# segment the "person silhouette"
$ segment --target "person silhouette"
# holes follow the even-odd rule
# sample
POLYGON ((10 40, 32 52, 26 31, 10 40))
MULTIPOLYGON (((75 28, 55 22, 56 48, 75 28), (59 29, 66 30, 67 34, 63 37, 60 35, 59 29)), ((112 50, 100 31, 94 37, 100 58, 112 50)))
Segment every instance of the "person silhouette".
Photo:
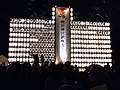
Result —
POLYGON ((108 87, 106 83, 105 82, 105 72, 104 68, 100 65, 92 65, 89 70, 88 74, 89 78, 92 83, 92 88, 91 86, 90 90, 108 90, 108 87))
POLYGON ((34 61, 32 67, 34 69, 39 69, 40 67, 39 63, 39 59, 38 54, 34 54, 33 57, 34 61))

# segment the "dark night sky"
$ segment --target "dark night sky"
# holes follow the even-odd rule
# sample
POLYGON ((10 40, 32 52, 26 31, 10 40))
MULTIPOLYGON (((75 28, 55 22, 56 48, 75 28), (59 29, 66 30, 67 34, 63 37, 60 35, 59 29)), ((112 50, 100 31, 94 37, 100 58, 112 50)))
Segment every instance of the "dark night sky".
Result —
POLYGON ((34 13, 36 13, 38 17, 36 18, 42 18, 51 19, 51 17, 52 7, 56 5, 62 7, 67 7, 71 6, 74 10, 74 20, 83 20, 88 21, 86 20, 93 21, 109 21, 111 24, 111 35, 112 47, 114 54, 113 52, 113 56, 118 64, 119 62, 120 64, 120 42, 119 44, 120 38, 120 5, 119 0, 0 0, 0 54, 7 56, 8 50, 8 43, 9 25, 9 18, 15 18, 13 17, 24 18, 31 18, 36 17, 34 13), (102 18, 100 17, 95 14, 98 13, 104 18, 102 18))

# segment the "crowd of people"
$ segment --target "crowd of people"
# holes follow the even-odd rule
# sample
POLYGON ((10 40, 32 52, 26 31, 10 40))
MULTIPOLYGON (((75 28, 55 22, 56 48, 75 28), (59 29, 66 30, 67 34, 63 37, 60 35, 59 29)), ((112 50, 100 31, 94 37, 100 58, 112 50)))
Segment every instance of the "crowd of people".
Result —
POLYGON ((120 77, 119 68, 116 69, 109 66, 110 65, 103 67, 100 65, 94 65, 96 64, 91 65, 88 67, 85 68, 87 69, 83 72, 79 72, 79 70, 75 68, 78 68, 73 66, 72 66, 70 62, 68 61, 67 61, 63 64, 64 63, 60 63, 56 65, 54 62, 50 62, 46 61, 43 60, 41 65, 39 64, 39 60, 35 55, 34 60, 34 61, 32 65, 28 62, 22 63, 22 64, 18 61, 10 63, 8 66, 1 64, 0 69, 0 90, 120 90, 120 84, 119 86, 120 81, 120 77))

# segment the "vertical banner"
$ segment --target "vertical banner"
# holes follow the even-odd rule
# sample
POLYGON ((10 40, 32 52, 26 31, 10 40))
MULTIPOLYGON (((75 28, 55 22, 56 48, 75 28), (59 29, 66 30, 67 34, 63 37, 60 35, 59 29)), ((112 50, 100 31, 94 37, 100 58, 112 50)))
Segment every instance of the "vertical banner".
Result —
POLYGON ((63 62, 63 63, 67 61, 70 61, 70 15, 69 17, 70 9, 68 8, 60 7, 56 7, 56 63, 63 62))

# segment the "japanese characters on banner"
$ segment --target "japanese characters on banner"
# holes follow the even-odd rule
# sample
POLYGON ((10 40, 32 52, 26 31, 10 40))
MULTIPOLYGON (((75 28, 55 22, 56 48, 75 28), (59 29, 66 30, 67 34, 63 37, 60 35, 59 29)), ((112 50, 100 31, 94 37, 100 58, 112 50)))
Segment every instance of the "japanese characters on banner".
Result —
POLYGON ((56 10, 56 63, 63 62, 64 64, 65 61, 69 61, 70 59, 70 18, 69 13, 70 11, 69 10, 71 9, 62 7, 57 7, 56 10))

